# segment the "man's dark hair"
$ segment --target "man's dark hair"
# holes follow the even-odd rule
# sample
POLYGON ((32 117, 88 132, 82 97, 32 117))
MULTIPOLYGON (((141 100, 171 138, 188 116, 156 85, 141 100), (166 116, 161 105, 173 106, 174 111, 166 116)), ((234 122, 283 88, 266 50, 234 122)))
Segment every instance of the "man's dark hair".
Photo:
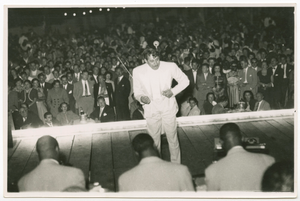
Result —
POLYGON ((193 59, 192 62, 192 64, 195 63, 198 65, 200 64, 200 60, 198 59, 193 59))
POLYGON ((230 150, 231 148, 235 146, 243 144, 242 143, 242 135, 240 129, 238 125, 234 123, 225 123, 220 129, 220 138, 224 143, 224 147, 226 151, 230 150))
POLYGON ((134 137, 133 141, 132 142, 132 146, 134 150, 135 151, 139 153, 139 154, 148 149, 153 148, 154 142, 153 138, 148 134, 144 133, 141 133, 134 137))
POLYGON ((67 80, 67 76, 65 75, 64 75, 59 79, 63 80, 61 79, 66 78, 67 80))
POLYGON ((43 73, 39 73, 38 76, 39 80, 41 76, 45 76, 45 74, 43 73))
POLYGON ((191 59, 190 60, 190 56, 189 58, 188 56, 184 58, 184 64, 189 64, 191 59))
POLYGON ((101 99, 105 101, 105 98, 103 96, 99 96, 97 99, 97 101, 101 99))
POLYGON ((47 113, 44 113, 44 118, 45 118, 49 115, 53 115, 49 112, 45 112, 47 113))
POLYGON ((143 58, 147 60, 150 55, 152 55, 155 59, 155 57, 159 57, 159 51, 155 50, 157 49, 151 48, 147 48, 142 52, 143 58))
POLYGON ((54 80, 52 84, 53 87, 56 83, 58 83, 60 84, 60 81, 58 80, 54 80))
POLYGON ((280 192, 284 191, 289 192, 294 192, 294 166, 293 162, 289 161, 283 161, 275 163, 266 170, 263 176, 262 183, 262 189, 260 189, 264 192, 280 192))
POLYGON ((83 69, 82 74, 84 73, 88 73, 88 74, 90 73, 86 70, 84 70, 83 69))
POLYGON ((189 97, 189 102, 192 101, 193 101, 197 104, 195 105, 198 105, 198 102, 196 98, 195 97, 191 97, 190 99, 189 97))
POLYGON ((201 65, 201 69, 203 66, 207 66, 205 67, 209 68, 209 65, 206 63, 204 63, 201 65))

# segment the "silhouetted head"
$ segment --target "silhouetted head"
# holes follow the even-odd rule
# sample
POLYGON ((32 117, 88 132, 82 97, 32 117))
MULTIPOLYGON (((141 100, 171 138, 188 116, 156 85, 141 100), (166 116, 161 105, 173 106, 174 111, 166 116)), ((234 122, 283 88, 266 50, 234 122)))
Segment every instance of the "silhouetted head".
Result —
POLYGON ((232 148, 235 146, 242 145, 242 137, 240 129, 237 124, 233 123, 225 123, 220 129, 220 138, 222 141, 222 146, 225 150, 227 152, 232 148))
POLYGON ((38 140, 36 144, 36 149, 39 156, 40 161, 44 159, 53 159, 58 161, 59 157, 59 147, 58 143, 56 139, 48 135, 47 135, 38 139, 38 140))

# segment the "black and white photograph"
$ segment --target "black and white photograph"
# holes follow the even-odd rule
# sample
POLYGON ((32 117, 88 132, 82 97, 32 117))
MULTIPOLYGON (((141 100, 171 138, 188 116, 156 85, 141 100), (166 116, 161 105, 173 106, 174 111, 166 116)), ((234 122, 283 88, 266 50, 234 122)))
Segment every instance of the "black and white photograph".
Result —
POLYGON ((295 123, 297 119, 296 57, 296 3, 285 4, 221 5, 190 4, 184 5, 111 5, 97 4, 85 6, 4 6, 3 122, 3 143, 4 197, 90 197, 103 198, 115 197, 164 198, 226 198, 230 197, 257 198, 278 197, 293 198, 297 197, 297 127, 295 123))

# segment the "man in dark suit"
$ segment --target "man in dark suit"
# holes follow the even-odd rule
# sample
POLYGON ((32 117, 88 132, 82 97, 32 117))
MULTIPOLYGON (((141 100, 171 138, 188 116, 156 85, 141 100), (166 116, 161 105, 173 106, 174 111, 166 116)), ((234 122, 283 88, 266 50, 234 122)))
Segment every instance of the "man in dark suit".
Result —
POLYGON ((280 61, 281 61, 280 65, 279 65, 283 72, 282 76, 282 83, 280 89, 281 94, 279 95, 281 96, 280 103, 282 107, 286 107, 286 104, 288 100, 288 93, 289 79, 289 75, 293 69, 293 66, 288 64, 287 65, 287 60, 286 55, 282 54, 281 56, 280 54, 280 61))
POLYGON ((38 75, 39 83, 40 81, 40 86, 43 90, 43 92, 45 96, 46 100, 47 99, 48 91, 49 90, 53 87, 52 86, 50 83, 46 82, 45 83, 46 77, 43 73, 41 73, 38 75))
POLYGON ((277 54, 274 50, 274 45, 272 44, 268 44, 267 48, 268 50, 268 52, 266 56, 266 60, 268 64, 268 66, 271 62, 272 58, 276 58, 276 60, 278 56, 277 54))
POLYGON ((62 86, 66 91, 68 95, 69 99, 69 101, 70 109, 75 113, 76 113, 76 109, 75 106, 76 102, 73 95, 74 86, 73 84, 69 84, 66 76, 65 75, 61 77, 62 85, 62 86))
POLYGON ((19 109, 20 117, 19 115, 16 119, 15 126, 16 130, 21 129, 37 128, 43 125, 43 123, 39 118, 38 116, 33 113, 29 113, 27 108, 26 107, 22 107, 19 109))
POLYGON ((130 120, 130 114, 128 100, 129 102, 128 98, 130 94, 131 86, 130 87, 130 82, 123 74, 123 70, 121 67, 117 67, 116 69, 116 73, 118 77, 115 80, 115 103, 116 107, 117 119, 119 121, 126 120, 130 120))
POLYGON ((140 120, 145 119, 144 116, 144 110, 141 104, 139 104, 141 103, 137 101, 137 104, 138 108, 133 112, 132 116, 132 120, 140 120))
POLYGON ((197 59, 193 59, 192 62, 192 69, 185 71, 184 71, 190 81, 190 83, 188 87, 184 90, 184 98, 182 99, 186 99, 188 97, 193 95, 193 91, 196 85, 197 75, 200 75, 201 71, 200 69, 199 71, 199 67, 200 61, 197 59))
POLYGON ((268 74, 274 75, 273 76, 273 86, 271 92, 271 97, 273 97, 271 103, 271 108, 274 109, 281 109, 281 103, 280 105, 281 95, 281 90, 283 75, 283 69, 278 65, 276 57, 272 57, 270 65, 272 67, 268 69, 268 74))
POLYGON ((115 116, 113 108, 107 105, 106 106, 105 100, 103 96, 100 96, 98 99, 98 104, 99 106, 95 108, 95 110, 91 113, 90 118, 94 119, 97 122, 111 122, 115 120, 115 116))
POLYGON ((60 126, 60 124, 54 117, 53 119, 53 115, 49 112, 46 112, 44 115, 44 127, 53 127, 60 126))

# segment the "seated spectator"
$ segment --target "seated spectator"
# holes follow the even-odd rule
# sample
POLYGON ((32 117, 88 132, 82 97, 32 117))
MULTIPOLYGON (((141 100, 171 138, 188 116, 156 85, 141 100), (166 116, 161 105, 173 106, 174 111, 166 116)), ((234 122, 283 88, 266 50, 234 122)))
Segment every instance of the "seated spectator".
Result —
POLYGON ((22 177, 18 182, 18 187, 20 192, 29 191, 33 191, 37 192, 44 191, 61 191, 71 186, 77 186, 81 188, 85 188, 85 180, 83 172, 79 169, 73 167, 69 167, 65 166, 59 164, 59 147, 58 143, 54 137, 48 136, 44 136, 39 138, 36 145, 36 148, 40 162, 38 166, 33 170, 27 174, 22 177))
POLYGON ((262 181, 262 191, 265 192, 294 192, 294 164, 291 162, 287 161, 284 161, 280 162, 276 162, 265 171, 262 181))
POLYGON ((215 97, 213 92, 211 92, 206 95, 206 100, 203 105, 205 115, 206 114, 212 114, 212 110, 213 108, 217 103, 215 101, 215 97))
POLYGON ((95 120, 97 122, 110 122, 115 120, 115 116, 113 108, 107 105, 106 105, 104 96, 103 98, 102 96, 98 97, 98 105, 92 113, 91 112, 90 118, 95 120))
POLYGON ((193 183, 192 182, 192 178, 187 167, 186 166, 169 162, 163 160, 158 157, 158 152, 155 147, 154 142, 152 138, 149 134, 139 134, 133 139, 132 144, 133 148, 140 160, 139 164, 135 167, 121 175, 118 180, 119 188, 120 191, 194 191, 193 183))
POLYGON ((20 115, 17 116, 15 122, 15 128, 16 130, 21 129, 37 128, 43 125, 43 123, 35 113, 31 112, 28 111, 28 107, 22 107, 22 105, 20 109, 19 107, 19 111, 20 115))
POLYGON ((254 111, 256 102, 257 102, 254 98, 254 96, 252 92, 253 91, 248 90, 246 91, 244 91, 243 95, 243 99, 242 99, 245 103, 245 108, 243 108, 247 111, 254 111))
POLYGON ((49 112, 46 112, 44 115, 44 127, 49 127, 60 126, 59 121, 58 123, 56 119, 53 119, 53 115, 49 112))
POLYGON ((137 101, 137 104, 138 108, 134 111, 132 116, 132 120, 140 120, 145 119, 144 116, 144 110, 141 104, 139 104, 141 103, 137 101))
POLYGON ((189 99, 190 110, 189 111, 187 114, 187 116, 196 116, 200 115, 200 110, 197 105, 198 105, 198 102, 196 98, 193 97, 189 99))
POLYGON ((64 126, 65 125, 72 125, 75 120, 80 119, 79 115, 75 114, 74 112, 70 110, 69 104, 68 104, 65 102, 64 102, 60 104, 59 109, 59 113, 56 118, 60 124, 60 125, 64 126))
POLYGON ((258 93, 257 94, 257 101, 255 105, 254 111, 266 111, 271 109, 270 106, 270 105, 267 101, 263 100, 264 98, 263 94, 260 92, 258 93))
POLYGON ((220 130, 220 137, 223 149, 226 151, 227 155, 216 163, 210 165, 205 171, 206 182, 208 191, 261 191, 261 184, 263 175, 266 169, 275 162, 274 158, 270 156, 263 154, 251 153, 246 151, 242 146, 242 135, 239 127, 234 123, 227 123, 222 126, 220 130))
POLYGON ((219 103, 215 105, 212 109, 212 114, 219 114, 226 113, 226 111, 225 107, 226 107, 228 103, 228 99, 224 96, 223 96, 219 98, 218 102, 219 103))

